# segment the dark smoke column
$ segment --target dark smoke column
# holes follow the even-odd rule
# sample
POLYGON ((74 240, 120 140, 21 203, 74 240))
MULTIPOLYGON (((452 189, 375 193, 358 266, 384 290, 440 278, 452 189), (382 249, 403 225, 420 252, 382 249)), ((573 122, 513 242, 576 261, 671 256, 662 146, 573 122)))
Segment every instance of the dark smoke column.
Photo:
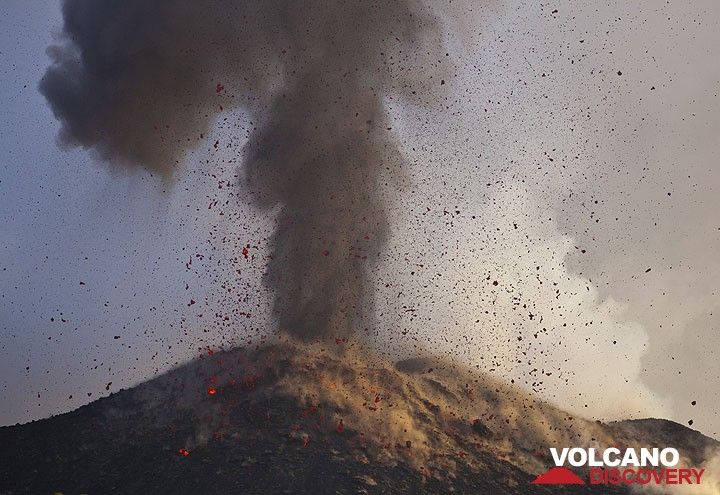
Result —
POLYGON ((331 74, 318 67, 313 67, 275 103, 264 124, 250 142, 246 167, 257 198, 263 205, 266 201, 281 203, 282 210, 273 240, 273 257, 266 275, 266 282, 276 290, 275 308, 281 329, 303 336, 350 333, 372 315, 372 281, 368 279, 368 267, 384 243, 388 228, 385 206, 379 197, 377 179, 383 165, 400 163, 388 129, 382 103, 363 77, 349 70, 331 74))
POLYGON ((66 0, 63 4, 65 41, 48 51, 54 61, 39 86, 62 125, 60 142, 93 149, 103 160, 120 167, 140 166, 169 175, 187 148, 197 145, 222 105, 244 108, 258 123, 245 149, 244 176, 257 206, 281 208, 265 282, 273 288, 280 329, 302 338, 329 335, 347 335, 367 325, 373 314, 370 269, 388 234, 387 216, 377 183, 384 168, 394 171, 403 164, 386 116, 385 97, 422 95, 431 65, 439 60, 437 32, 426 11, 414 1, 349 1, 115 0, 66 0), (235 93, 219 102, 214 83, 221 80, 235 93))

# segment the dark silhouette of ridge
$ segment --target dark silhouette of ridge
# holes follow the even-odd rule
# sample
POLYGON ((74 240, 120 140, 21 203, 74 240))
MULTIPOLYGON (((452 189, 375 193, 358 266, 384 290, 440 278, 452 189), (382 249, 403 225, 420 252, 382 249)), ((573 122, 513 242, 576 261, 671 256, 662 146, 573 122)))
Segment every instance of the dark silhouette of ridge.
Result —
MULTIPOLYGON (((639 432, 642 423, 616 423, 609 425, 575 418, 525 393, 441 359, 394 366, 349 343, 323 345, 281 341, 263 347, 212 353, 128 390, 123 390, 68 413, 22 425, 0 428, 0 494, 217 494, 450 493, 512 495, 596 493, 588 486, 531 484, 537 475, 553 467, 547 448, 589 435, 600 440, 630 442, 625 434, 639 432)), ((688 445, 718 445, 706 436, 701 444, 694 433, 662 420, 636 440, 649 443, 666 441, 661 433, 656 439, 648 436, 662 425, 688 445)), ((626 487, 602 487, 605 494, 628 494, 626 487)))

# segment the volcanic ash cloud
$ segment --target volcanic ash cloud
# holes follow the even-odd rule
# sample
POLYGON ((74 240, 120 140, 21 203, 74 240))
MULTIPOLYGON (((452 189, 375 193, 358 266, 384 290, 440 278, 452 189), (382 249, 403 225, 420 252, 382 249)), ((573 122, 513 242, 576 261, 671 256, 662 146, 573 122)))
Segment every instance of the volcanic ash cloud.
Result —
POLYGON ((255 205, 280 210, 265 280, 275 294, 274 307, 280 328, 304 339, 326 335, 346 335, 368 325, 373 311, 369 271, 388 234, 386 207, 377 187, 380 173, 395 173, 404 165, 386 113, 385 98, 398 96, 426 104, 432 68, 440 59, 437 25, 425 7, 410 0, 369 2, 364 0, 337 2, 274 0, 267 1, 127 0, 67 0, 63 3, 64 31, 60 43, 48 49, 53 62, 39 86, 61 124, 60 143, 92 149, 97 156, 116 167, 143 167, 169 176, 187 149, 197 145, 221 110, 236 107, 246 110, 255 123, 245 149, 244 177, 255 205))

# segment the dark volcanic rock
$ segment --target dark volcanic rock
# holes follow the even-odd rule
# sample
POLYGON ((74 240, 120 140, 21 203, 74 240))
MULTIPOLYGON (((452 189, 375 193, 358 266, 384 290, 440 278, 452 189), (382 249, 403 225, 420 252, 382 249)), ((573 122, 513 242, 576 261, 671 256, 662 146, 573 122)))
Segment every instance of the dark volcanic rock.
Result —
MULTIPOLYGON (((69 413, 19 426, 0 428, 0 494, 109 494, 267 494, 284 493, 333 494, 380 493, 557 494, 598 493, 589 487, 544 487, 529 484, 537 474, 550 467, 547 450, 547 438, 578 439, 585 433, 600 438, 604 434, 657 436, 658 442, 688 438, 688 431, 675 431, 668 421, 649 428, 640 423, 618 423, 608 426, 577 420, 567 423, 567 414, 516 390, 447 363, 436 363, 433 372, 402 371, 355 348, 339 350, 285 341, 251 351, 239 349, 209 355, 129 390, 121 391, 69 413), (470 382, 476 393, 468 392, 470 382)), ((621 488, 603 489, 604 494, 628 493, 621 488)))

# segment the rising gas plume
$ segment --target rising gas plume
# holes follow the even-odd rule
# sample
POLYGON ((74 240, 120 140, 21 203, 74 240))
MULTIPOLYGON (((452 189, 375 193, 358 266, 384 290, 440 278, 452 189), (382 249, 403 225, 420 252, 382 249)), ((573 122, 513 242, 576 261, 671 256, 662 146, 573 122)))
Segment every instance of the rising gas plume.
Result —
POLYGON ((60 43, 49 50, 53 61, 39 87, 62 124, 60 142, 90 149, 115 167, 142 167, 169 176, 188 150, 198 145, 220 111, 230 108, 243 108, 253 121, 244 153, 243 175, 254 203, 261 208, 279 208, 278 225, 272 239, 272 255, 264 280, 274 293, 274 307, 280 328, 304 339, 331 334, 347 335, 366 326, 373 311, 369 271, 388 234, 386 205, 378 187, 381 174, 395 174, 404 164, 386 111, 385 98, 399 97, 426 104, 428 88, 441 82, 432 78, 432 68, 440 61, 437 23, 430 11, 410 0, 369 2, 361 0, 338 2, 276 0, 259 2, 206 0, 119 1, 67 0, 63 3, 64 29, 60 43))

